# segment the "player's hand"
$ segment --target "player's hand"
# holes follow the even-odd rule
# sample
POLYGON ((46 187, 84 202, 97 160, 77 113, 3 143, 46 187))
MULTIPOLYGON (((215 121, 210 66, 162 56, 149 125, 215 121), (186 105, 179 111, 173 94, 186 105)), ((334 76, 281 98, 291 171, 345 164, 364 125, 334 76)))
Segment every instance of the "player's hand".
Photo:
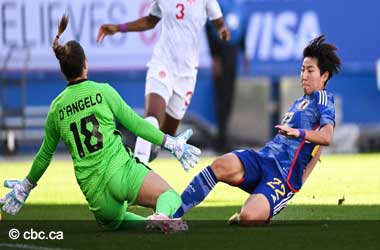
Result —
POLYGON ((300 135, 300 131, 297 129, 292 128, 288 126, 282 125, 276 125, 275 128, 278 129, 278 133, 279 133, 289 138, 298 138, 300 135))
POLYGON ((231 34, 230 36, 230 32, 227 26, 225 25, 221 27, 218 31, 219 37, 221 40, 226 42, 230 40, 231 34))
POLYGON ((99 28, 96 40, 98 42, 102 42, 105 36, 108 35, 112 35, 118 32, 119 30, 119 25, 113 24, 104 24, 99 28))
POLYGON ((198 148, 189 144, 187 144, 187 140, 191 137, 193 133, 192 129, 189 129, 184 132, 176 137, 173 137, 169 135, 165 135, 162 147, 176 157, 181 163, 185 171, 189 171, 191 166, 192 169, 198 163, 200 154, 201 154, 201 150, 198 148))
POLYGON ((17 180, 5 180, 4 182, 4 186, 8 188, 12 188, 12 190, 1 198, 0 199, 0 204, 4 204, 2 208, 3 211, 9 214, 13 215, 17 214, 29 195, 30 192, 34 186, 28 179, 29 178, 25 178, 22 182, 17 180))

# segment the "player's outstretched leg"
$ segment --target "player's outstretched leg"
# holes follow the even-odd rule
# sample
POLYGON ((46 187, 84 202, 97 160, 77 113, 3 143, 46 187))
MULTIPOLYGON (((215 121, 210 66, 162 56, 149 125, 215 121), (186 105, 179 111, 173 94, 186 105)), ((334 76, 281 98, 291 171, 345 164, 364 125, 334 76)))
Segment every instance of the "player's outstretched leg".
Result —
POLYGON ((263 224, 267 224, 270 220, 270 205, 267 199, 264 194, 258 193, 260 194, 254 194, 249 197, 246 201, 241 210, 240 213, 236 213, 229 218, 228 224, 232 225, 236 224, 242 226, 253 226, 263 224))
POLYGON ((205 168, 196 176, 192 180, 181 195, 182 203, 181 207, 178 210, 173 217, 178 218, 182 217, 188 210, 202 202, 209 193, 219 181, 232 185, 236 185, 241 179, 244 173, 244 169, 240 161, 237 156, 233 153, 229 153, 217 158, 211 165, 205 168))
POLYGON ((217 178, 210 166, 207 166, 196 176, 193 179, 183 192, 181 196, 182 204, 176 212, 173 217, 178 218, 182 217, 188 210, 202 202, 205 198, 218 182, 217 178))

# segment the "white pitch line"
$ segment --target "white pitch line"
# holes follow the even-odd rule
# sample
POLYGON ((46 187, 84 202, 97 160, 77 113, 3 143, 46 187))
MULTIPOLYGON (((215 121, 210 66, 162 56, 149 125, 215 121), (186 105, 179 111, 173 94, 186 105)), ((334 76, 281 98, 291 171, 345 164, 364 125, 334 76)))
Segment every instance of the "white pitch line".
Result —
POLYGON ((6 247, 20 249, 38 250, 73 250, 71 249, 56 248, 44 247, 31 245, 21 244, 14 244, 0 243, 0 247, 6 247))

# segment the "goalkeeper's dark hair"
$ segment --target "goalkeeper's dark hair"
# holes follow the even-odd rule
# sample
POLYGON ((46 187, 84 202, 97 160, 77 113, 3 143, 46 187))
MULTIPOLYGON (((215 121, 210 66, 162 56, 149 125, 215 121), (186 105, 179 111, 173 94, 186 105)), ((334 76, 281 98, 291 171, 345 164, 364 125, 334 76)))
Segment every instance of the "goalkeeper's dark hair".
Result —
POLYGON ((63 46, 59 44, 59 38, 65 30, 67 26, 69 20, 67 15, 63 15, 60 21, 58 28, 58 32, 53 42, 52 48, 53 48, 55 55, 59 62, 61 70, 67 80, 69 81, 81 76, 82 75, 85 62, 86 58, 84 51, 81 45, 77 41, 73 40, 69 41, 63 46))
POLYGON ((341 60, 338 56, 336 52, 338 48, 333 44, 325 43, 326 38, 325 35, 320 35, 320 36, 312 40, 304 50, 303 53, 303 58, 307 57, 316 58, 318 61, 318 66, 320 70, 321 75, 327 71, 329 74, 328 78, 325 83, 325 87, 330 78, 335 74, 339 72, 341 65, 341 60))

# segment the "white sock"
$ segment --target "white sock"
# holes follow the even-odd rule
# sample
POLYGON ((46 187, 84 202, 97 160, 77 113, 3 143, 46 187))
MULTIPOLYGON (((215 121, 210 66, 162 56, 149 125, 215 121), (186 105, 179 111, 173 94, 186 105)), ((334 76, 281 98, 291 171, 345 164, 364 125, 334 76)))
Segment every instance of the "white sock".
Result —
MULTIPOLYGON (((145 164, 147 164, 150 157, 151 147, 151 143, 139 137, 138 137, 136 141, 134 153, 135 156, 139 158, 139 160, 145 164)), ((159 127, 159 123, 157 119, 155 117, 151 116, 150 117, 146 117, 145 119, 157 128, 159 127)))

